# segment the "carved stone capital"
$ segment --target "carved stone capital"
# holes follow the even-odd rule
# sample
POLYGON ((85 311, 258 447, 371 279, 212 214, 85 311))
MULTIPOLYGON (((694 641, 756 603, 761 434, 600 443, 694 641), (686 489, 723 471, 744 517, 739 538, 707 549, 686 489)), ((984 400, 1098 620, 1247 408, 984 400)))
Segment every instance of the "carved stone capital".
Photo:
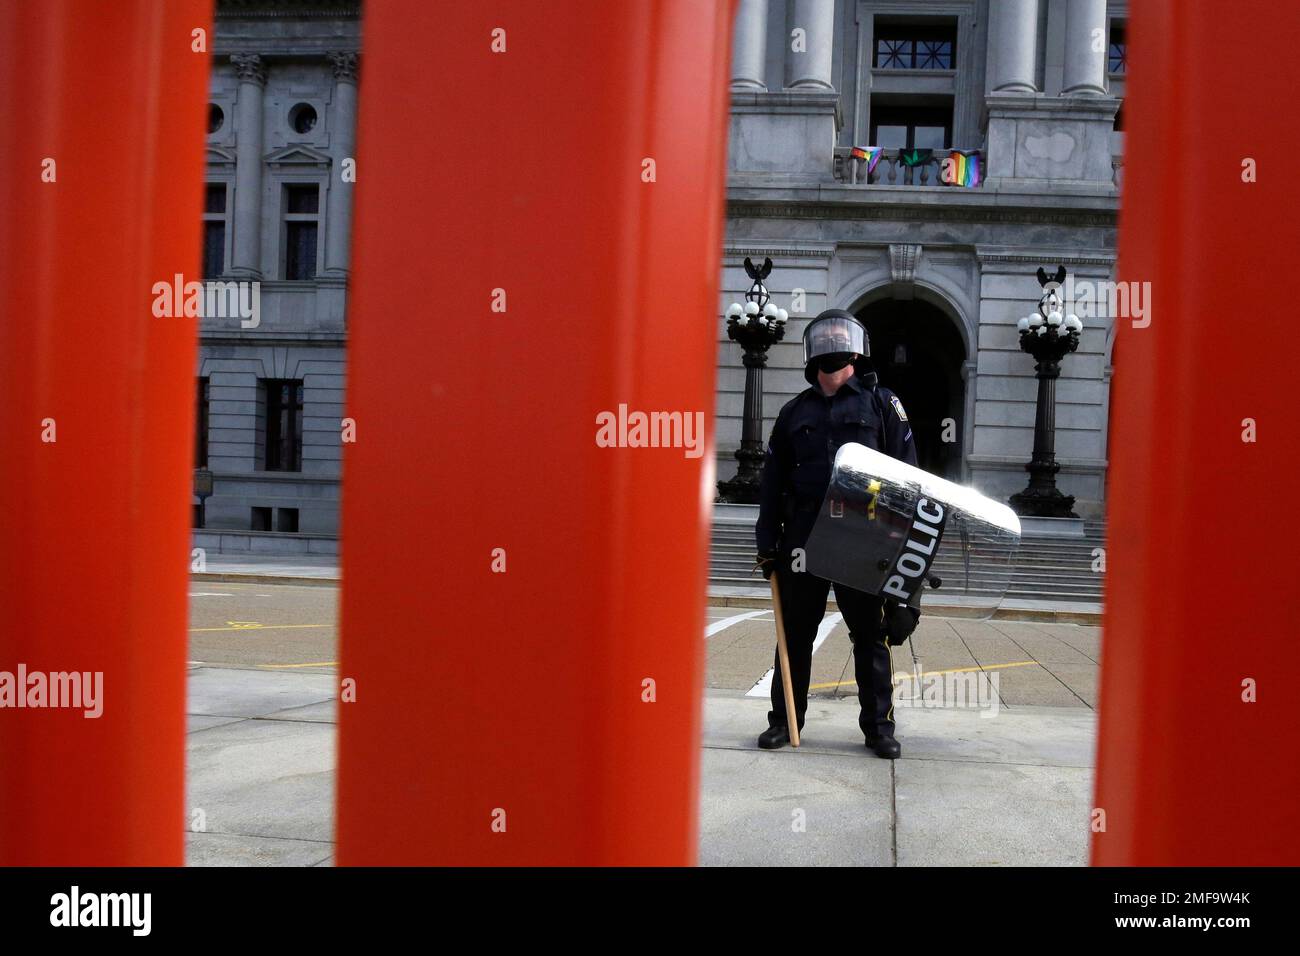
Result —
POLYGON ((354 52, 330 52, 326 54, 332 66, 333 75, 336 82, 344 82, 357 83, 359 74, 359 55, 354 52))
POLYGON ((265 62, 262 57, 256 54, 236 53, 231 55, 231 63, 235 70, 238 79, 242 82, 251 82, 263 87, 266 85, 267 73, 265 62))

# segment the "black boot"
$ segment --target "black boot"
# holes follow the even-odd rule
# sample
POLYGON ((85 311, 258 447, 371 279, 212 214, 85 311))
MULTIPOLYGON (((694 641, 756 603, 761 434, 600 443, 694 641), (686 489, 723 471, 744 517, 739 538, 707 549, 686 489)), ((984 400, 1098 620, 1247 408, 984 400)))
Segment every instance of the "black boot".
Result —
POLYGON ((776 725, 770 727, 760 735, 757 742, 760 748, 769 750, 782 748, 790 743, 790 739, 787 727, 783 725, 776 725))
POLYGON ((883 759, 896 759, 900 754, 900 745, 894 737, 892 663, 890 652, 883 634, 876 633, 868 637, 854 638, 854 654, 855 674, 858 684, 860 708, 859 725, 864 735, 866 747, 883 759))
POLYGON ((874 752, 876 756, 885 759, 897 759, 901 753, 901 747, 898 741, 890 734, 882 734, 882 735, 866 738, 866 747, 874 752))

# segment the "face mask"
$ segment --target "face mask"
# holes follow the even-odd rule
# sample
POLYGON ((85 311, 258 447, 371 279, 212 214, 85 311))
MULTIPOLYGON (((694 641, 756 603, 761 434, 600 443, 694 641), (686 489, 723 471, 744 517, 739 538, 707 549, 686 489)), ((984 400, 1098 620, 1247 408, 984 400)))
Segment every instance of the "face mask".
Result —
POLYGON ((850 364, 849 360, 835 356, 825 356, 817 360, 817 367, 822 373, 829 374, 833 374, 841 370, 850 364))

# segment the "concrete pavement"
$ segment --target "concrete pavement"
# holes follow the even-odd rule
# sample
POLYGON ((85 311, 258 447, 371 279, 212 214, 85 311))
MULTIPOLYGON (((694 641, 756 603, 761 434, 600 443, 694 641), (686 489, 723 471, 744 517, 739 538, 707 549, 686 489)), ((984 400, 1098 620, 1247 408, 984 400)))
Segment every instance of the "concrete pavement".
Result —
POLYGON ((226 554, 204 553, 198 569, 192 565, 191 580, 195 582, 266 583, 337 584, 341 575, 339 561, 336 557, 301 555, 226 554))
MULTIPOLYGON (((193 574, 192 579, 198 582, 303 584, 337 584, 342 577, 338 558, 313 556, 278 556, 254 554, 211 554, 204 557, 204 570, 193 574)), ((1100 625, 1103 608, 1101 604, 1088 602, 1004 599, 993 617, 1000 620, 1049 622, 1100 625)), ((708 591, 709 603, 716 606, 754 609, 771 607, 770 590, 762 587, 709 585, 708 591)), ((941 599, 933 596, 928 599, 927 613, 957 616, 959 608, 945 608, 941 599)), ((835 609, 833 595, 828 606, 835 609)))
MULTIPOLYGON (((705 629, 708 692, 704 705, 699 859, 703 865, 918 865, 1079 865, 1086 861, 1099 629, 1077 625, 952 619, 926 615, 911 640, 893 655, 900 684, 895 713, 905 756, 892 764, 866 752, 858 731, 851 645, 842 621, 829 614, 814 656, 809 716, 800 750, 759 751, 754 739, 765 725, 774 638, 771 610, 710 606, 705 629)), ((337 661, 337 587, 325 579, 312 586, 284 586, 259 578, 237 584, 196 578, 191 586, 188 770, 189 806, 188 860, 191 865, 329 865, 332 861, 337 661)))
POLYGON ((314 865, 332 863, 336 724, 335 675, 328 674, 207 667, 192 667, 189 682, 187 766, 188 813, 187 858, 188 865, 314 865))
MULTIPOLYGON (((861 744, 854 701, 820 698, 811 704, 802 747, 772 752, 758 751, 753 740, 763 725, 767 702, 711 690, 705 704, 700 823, 701 865, 891 866, 896 865, 1081 865, 1086 862, 1094 725, 1093 712, 1083 708, 1031 708, 982 718, 976 710, 920 709, 898 715, 904 757, 894 763, 873 757, 861 744)), ((189 865, 325 865, 332 864, 336 710, 333 675, 204 667, 191 671, 188 782, 191 831, 186 838, 189 865)))
MULTIPOLYGON (((909 641, 892 652, 894 674, 922 675, 923 684, 930 676, 965 675, 963 679, 980 677, 995 686, 1000 707, 1047 706, 1093 708, 1096 700, 1100 631, 1098 627, 1034 622, 975 621, 926 615, 909 641)), ((773 669, 774 623, 771 611, 710 607, 708 611, 712 633, 707 639, 707 683, 710 688, 737 690, 752 696, 766 697, 768 684, 756 686, 773 669)), ((824 638, 815 645, 810 692, 813 697, 856 697, 851 644, 845 626, 828 611, 824 638)))
POLYGON ((911 866, 916 865, 1082 865, 1086 864, 1095 718, 1088 708, 1039 708, 1005 711, 989 718, 972 709, 919 709, 896 713, 903 758, 890 763, 866 752, 858 727, 855 701, 822 698, 811 700, 801 748, 767 752, 756 749, 755 737, 765 724, 766 703, 715 691, 706 699, 700 826, 700 864, 709 865, 911 866))
MULTIPOLYGON (((1099 625, 1103 612, 1103 604, 1093 602, 1007 598, 1001 601, 993 615, 994 620, 1031 621, 1099 625)), ((710 585, 708 591, 709 600, 712 605, 742 608, 771 607, 770 589, 765 587, 710 585)), ((946 603, 942 594, 927 594, 923 606, 925 613, 949 616, 963 616, 972 612, 965 611, 954 602, 946 603)), ((833 609, 836 605, 832 595, 827 605, 833 609)))

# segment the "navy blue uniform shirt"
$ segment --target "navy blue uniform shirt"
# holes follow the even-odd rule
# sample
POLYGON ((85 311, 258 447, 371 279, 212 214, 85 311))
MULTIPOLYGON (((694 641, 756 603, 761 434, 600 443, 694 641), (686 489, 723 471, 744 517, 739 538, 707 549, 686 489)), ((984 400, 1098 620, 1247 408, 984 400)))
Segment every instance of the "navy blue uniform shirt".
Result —
POLYGON ((875 372, 852 376, 833 397, 826 397, 816 385, 803 391, 782 408, 775 421, 767 448, 761 486, 759 518, 755 529, 759 553, 785 551, 804 546, 826 493, 836 452, 844 444, 855 441, 915 466, 917 461, 913 435, 901 402, 890 391, 878 386, 875 372))

